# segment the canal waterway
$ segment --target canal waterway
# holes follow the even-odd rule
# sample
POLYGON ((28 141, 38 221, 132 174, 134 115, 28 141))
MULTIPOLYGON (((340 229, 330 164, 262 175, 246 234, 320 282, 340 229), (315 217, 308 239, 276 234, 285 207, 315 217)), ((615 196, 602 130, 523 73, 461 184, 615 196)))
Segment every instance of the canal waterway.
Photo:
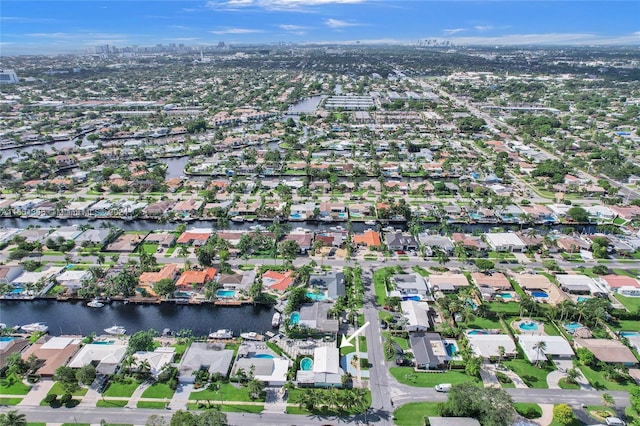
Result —
POLYGON ((237 307, 222 307, 211 304, 195 305, 180 305, 168 303, 146 305, 128 304, 117 301, 100 308, 90 308, 83 301, 63 302, 39 299, 30 301, 0 301, 0 321, 8 326, 22 325, 37 322, 47 322, 50 335, 73 334, 87 335, 92 332, 104 335, 104 329, 116 325, 125 327, 129 335, 141 330, 154 329, 161 333, 166 327, 176 332, 182 329, 192 329, 195 336, 203 336, 219 329, 232 329, 236 334, 252 331, 263 333, 272 329, 271 322, 274 311, 273 308, 261 305, 245 305, 237 307))

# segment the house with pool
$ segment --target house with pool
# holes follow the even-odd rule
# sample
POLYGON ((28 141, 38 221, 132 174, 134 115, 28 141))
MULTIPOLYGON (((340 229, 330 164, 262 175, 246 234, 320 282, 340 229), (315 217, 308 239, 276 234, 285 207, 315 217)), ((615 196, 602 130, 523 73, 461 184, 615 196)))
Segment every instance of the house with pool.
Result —
POLYGON ((509 281, 505 275, 499 272, 495 272, 490 274, 481 272, 476 272, 471 274, 473 280, 480 291, 483 300, 488 301, 498 299, 506 302, 515 301, 517 300, 517 295, 514 291, 509 281))
POLYGON ((450 356, 440 334, 436 333, 411 333, 409 336, 411 348, 414 356, 415 368, 419 370, 441 370, 445 368, 450 356))
POLYGON ((594 354, 595 358, 605 363, 612 364, 622 364, 629 367, 638 365, 638 361, 632 351, 620 341, 608 339, 595 339, 575 338, 574 343, 577 348, 585 348, 594 354))
POLYGON ((597 280, 587 276, 579 274, 558 274, 556 277, 561 288, 565 293, 578 296, 606 296, 608 292, 607 288, 603 285, 599 279, 597 280))
POLYGON ((517 355, 517 349, 515 343, 508 334, 496 334, 490 333, 485 330, 468 330, 465 334, 468 342, 475 355, 487 360, 500 358, 501 346, 504 350, 504 354, 502 355, 502 359, 509 358, 515 358, 517 355))
POLYGON ((420 302, 411 300, 401 301, 401 309, 406 320, 405 329, 409 332, 426 332, 432 324, 432 322, 429 317, 429 306, 427 302, 420 302))
POLYGON ((339 349, 335 347, 322 346, 314 349, 313 358, 302 358, 298 372, 297 370, 296 380, 299 387, 318 387, 322 388, 337 387, 342 387, 342 377, 345 373, 340 366, 340 358, 339 349))
POLYGON ((344 275, 344 272, 328 272, 323 274, 312 274, 309 278, 309 283, 312 288, 311 294, 307 294, 307 297, 313 300, 324 300, 324 298, 319 298, 318 295, 326 293, 327 298, 334 300, 341 296, 345 296, 346 294, 344 275), (321 290, 318 292, 313 290, 321 290))
POLYGON ((172 363, 175 355, 175 348, 168 346, 161 346, 152 351, 142 351, 134 353, 133 356, 135 360, 135 365, 138 365, 142 362, 147 361, 150 367, 150 372, 153 377, 157 378, 158 374, 162 371, 163 367, 172 363))
POLYGON ((428 278, 428 285, 431 292, 439 291, 445 293, 457 293, 461 288, 465 288, 470 285, 465 275, 461 273, 445 273, 443 274, 431 274, 428 278))
POLYGON ((333 303, 316 301, 316 302, 302 305, 297 316, 292 315, 291 318, 298 318, 297 326, 304 327, 315 330, 319 333, 336 338, 339 330, 339 323, 337 319, 329 319, 328 312, 333 305, 333 303))
POLYGON ((164 279, 170 279, 174 282, 178 275, 179 267, 177 264, 166 264, 157 272, 143 272, 140 276, 138 280, 139 288, 145 290, 149 295, 156 296, 153 288, 155 284, 164 279))
POLYGON ((71 368, 80 368, 90 364, 96 365, 96 373, 99 375, 110 375, 115 374, 122 360, 126 354, 127 346, 125 342, 113 339, 115 340, 94 341, 93 343, 84 345, 76 354, 72 359, 67 366, 71 368))
POLYGON ((518 274, 515 277, 519 285, 535 300, 542 303, 548 303, 552 305, 556 305, 569 298, 554 284, 545 276, 540 274, 518 274))
POLYGON ((286 358, 277 357, 270 354, 255 354, 251 357, 238 357, 232 369, 232 375, 236 375, 241 369, 248 373, 253 368, 254 378, 264 382, 269 386, 283 386, 287 381, 287 375, 290 365, 290 361, 286 358))
POLYGON ((184 270, 176 282, 176 289, 183 292, 187 292, 196 290, 197 291, 201 290, 206 284, 214 280, 217 273, 217 268, 209 267, 202 270, 184 270))
POLYGON ((606 275, 599 278, 609 291, 629 297, 640 297, 640 282, 632 277, 615 275, 606 275))
POLYGON ((541 334, 521 334, 516 336, 517 340, 527 359, 533 364, 539 361, 545 361, 549 359, 554 360, 569 360, 573 358, 575 354, 569 342, 561 336, 553 336, 541 334), (538 344, 544 341, 544 349, 538 350, 538 344))
POLYGON ((400 292, 400 296, 404 301, 415 296, 419 296, 418 301, 426 297, 429 291, 426 279, 417 273, 412 273, 410 274, 397 274, 391 277, 391 281, 395 286, 396 290, 400 292))
POLYGON ((225 345, 218 343, 193 342, 187 349, 183 355, 178 366, 179 375, 178 379, 181 384, 191 384, 195 382, 194 372, 201 370, 207 371, 211 374, 219 373, 226 377, 228 375, 229 369, 233 361, 234 351, 229 349, 225 349, 225 345))

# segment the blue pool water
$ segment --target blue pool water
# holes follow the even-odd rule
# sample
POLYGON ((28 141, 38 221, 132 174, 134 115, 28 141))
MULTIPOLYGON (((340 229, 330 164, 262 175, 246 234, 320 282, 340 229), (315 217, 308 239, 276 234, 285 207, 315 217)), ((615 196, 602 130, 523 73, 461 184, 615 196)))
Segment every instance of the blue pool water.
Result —
POLYGON ((308 298, 314 301, 322 301, 326 299, 326 295, 323 293, 307 292, 306 295, 308 298))
POLYGON ((590 299, 592 298, 588 297, 583 297, 581 296, 577 298, 577 302, 585 302, 590 299))
POLYGON ((489 333, 488 331, 484 330, 471 330, 466 333, 469 335, 488 335, 489 333))
POLYGON ((223 298, 232 298, 234 297, 236 293, 235 290, 220 290, 216 291, 216 297, 223 298))
POLYGON ((477 308, 477 306, 476 302, 469 298, 467 298, 465 302, 466 305, 470 307, 474 310, 478 309, 477 308))
POLYGON ((548 298, 549 296, 546 292, 540 291, 532 291, 531 294, 533 297, 540 298, 548 298))
POLYGON ((269 359, 273 359, 274 357, 274 356, 270 354, 265 354, 261 353, 253 356, 253 358, 269 359))
POLYGON ((300 362, 300 366, 301 370, 306 371, 311 371, 313 366, 313 360, 307 357, 304 357, 300 362))
POLYGON ((476 220, 478 220, 483 218, 483 215, 482 215, 478 213, 469 213, 470 218, 476 220))
POLYGON ((538 324, 534 322, 521 322, 518 327, 522 330, 527 331, 538 330, 538 324))
POLYGON ((93 344, 100 345, 112 345, 116 342, 112 340, 108 340, 110 341, 94 341, 93 344))
POLYGON ((497 293, 497 296, 499 296, 503 299, 511 299, 513 298, 512 294, 508 293, 497 293))
POLYGON ((289 215, 290 218, 295 219, 301 219, 302 217, 303 216, 299 213, 293 213, 289 215))
POLYGON ((565 322, 564 327, 569 333, 573 334, 575 331, 576 330, 581 328, 584 327, 581 323, 576 322, 572 322, 570 323, 566 323, 565 322))
POLYGON ((174 293, 175 297, 180 297, 184 298, 192 296, 190 292, 181 291, 177 291, 174 293))
POLYGON ((420 301, 423 299, 418 295, 412 295, 410 296, 402 296, 402 300, 405 301, 409 300, 412 301, 420 301))
POLYGON ((15 339, 14 338, 14 337, 3 336, 1 337, 0 338, 0 342, 9 342, 15 339))
POLYGON ((17 287, 11 290, 12 295, 13 294, 19 294, 23 292, 23 289, 21 287, 17 287))
POLYGON ((292 325, 296 325, 299 323, 300 319, 300 313, 298 312, 293 312, 290 316, 290 324, 292 325))
POLYGON ((445 349, 449 357, 454 357, 457 352, 457 349, 455 344, 451 343, 445 343, 445 349))
MULTIPOLYGON (((640 333, 638 332, 629 332, 623 331, 619 333, 621 337, 631 337, 640 336, 640 333)), ((1 338, 0 340, 1 342, 1 338)))

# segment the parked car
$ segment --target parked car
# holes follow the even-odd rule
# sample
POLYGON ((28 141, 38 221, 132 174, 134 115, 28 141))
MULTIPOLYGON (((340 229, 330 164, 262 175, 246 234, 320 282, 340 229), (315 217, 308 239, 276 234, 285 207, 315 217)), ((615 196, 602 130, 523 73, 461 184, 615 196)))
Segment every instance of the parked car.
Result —
POLYGON ((435 390, 438 392, 449 392, 452 386, 452 384, 448 383, 442 383, 444 384, 439 384, 435 386, 435 390))
POLYGON ((381 320, 380 325, 381 328, 383 329, 387 329, 387 323, 383 320, 381 320))
POLYGON ((609 417, 605 418, 606 425, 611 426, 625 426, 626 424, 624 421, 617 417, 609 417))

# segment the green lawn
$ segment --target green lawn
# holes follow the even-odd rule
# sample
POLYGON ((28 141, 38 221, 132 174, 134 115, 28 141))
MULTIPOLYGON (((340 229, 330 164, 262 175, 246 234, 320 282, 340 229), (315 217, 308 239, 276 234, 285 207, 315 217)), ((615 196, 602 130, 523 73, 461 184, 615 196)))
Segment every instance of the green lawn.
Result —
MULTIPOLYGON (((51 394, 62 395, 66 393, 58 381, 53 386, 47 394, 51 394)), ((74 396, 85 396, 88 390, 87 388, 80 388, 71 394, 74 396)))
POLYGON ((611 328, 617 331, 633 331, 640 330, 640 321, 636 320, 618 320, 615 322, 610 322, 611 328))
POLYGON ((376 301, 378 305, 383 306, 387 295, 385 280, 387 277, 391 276, 396 273, 396 267, 386 267, 380 269, 376 271, 373 276, 374 286, 376 297, 376 301))
POLYGON ((599 390, 630 390, 634 385, 630 383, 619 383, 610 381, 604 378, 604 376, 601 372, 593 370, 590 367, 581 365, 579 368, 592 386, 599 390))
POLYGON ((476 317, 473 321, 469 323, 465 323, 466 328, 477 329, 498 329, 503 330, 499 320, 492 320, 492 319, 476 317))
POLYGON ((108 387, 104 393, 104 396, 109 397, 130 397, 140 384, 139 382, 135 381, 128 382, 111 382, 108 387))
POLYGON ((30 391, 31 387, 24 384, 19 377, 15 375, 6 379, 0 380, 0 395, 26 395, 30 391))
POLYGON ((615 294, 615 298, 621 303, 631 312, 636 312, 640 311, 640 298, 636 297, 627 297, 619 294, 615 294))
POLYGON ((164 409, 167 405, 168 403, 163 402, 145 401, 138 401, 137 404, 137 408, 161 409, 164 409))
POLYGON ((547 335, 553 336, 557 336, 561 335, 561 334, 555 326, 551 323, 547 321, 548 322, 544 322, 544 330, 547 335))
POLYGON ((42 422, 29 422, 28 421, 27 426, 47 426, 46 423, 42 422))
POLYGON ((144 398, 172 398, 174 391, 167 384, 161 383, 156 383, 151 386, 145 390, 141 396, 144 398))
POLYGON ((504 366, 505 365, 513 371, 531 388, 548 388, 546 378, 549 373, 553 371, 553 367, 547 366, 545 365, 539 368, 533 365, 526 360, 516 359, 517 360, 503 361, 504 366))
POLYGON ((22 401, 22 398, 0 398, 0 405, 16 405, 22 401))
POLYGON ((580 387, 578 384, 567 381, 567 378, 561 378, 558 383, 561 389, 580 389, 580 387))
MULTIPOLYGON (((520 304, 517 302, 489 302, 488 304, 492 312, 499 313, 501 312, 508 316, 515 315, 519 315, 520 311, 520 304)), ((483 302, 486 303, 488 302, 483 302)))
POLYGON ((538 418, 542 416, 542 411, 541 407, 537 404, 531 403, 514 403, 514 407, 517 412, 524 417, 530 419, 534 419, 538 418))
POLYGON ((409 348, 409 343, 408 339, 406 339, 396 336, 392 336, 390 331, 385 331, 381 333, 384 338, 389 337, 395 342, 404 350, 408 350, 409 348))
POLYGON ((441 373, 431 373, 427 372, 421 373, 415 372, 412 367, 392 367, 389 369, 392 376, 401 383, 411 386, 420 387, 433 387, 438 384, 445 383, 449 383, 454 384, 466 382, 478 383, 480 381, 476 378, 473 378, 461 372, 453 371, 449 371, 441 373))
POLYGON ((200 391, 195 391, 190 394, 189 399, 193 400, 234 401, 251 402, 247 388, 237 387, 230 383, 220 384, 220 391, 214 391, 207 389, 200 391))
POLYGON ((129 401, 123 400, 98 400, 96 404, 96 407, 109 408, 122 408, 126 406, 128 402, 129 401))
POLYGON ((158 248, 158 244, 146 243, 144 243, 143 246, 143 251, 148 254, 154 254, 156 253, 158 248))
MULTIPOLYGON (((288 397, 288 402, 292 404, 297 404, 300 398, 304 391, 304 389, 295 388, 290 390, 288 397)), ((296 406, 288 406, 286 412, 290 414, 312 415, 317 413, 312 413, 303 408, 296 406)), ((363 411, 361 407, 354 407, 348 412, 342 414, 359 414, 363 411)), ((368 389, 365 398, 367 407, 371 407, 371 394, 368 389)), ((316 389, 323 394, 332 391, 324 389, 316 389)), ((320 413, 322 414, 331 415, 336 413, 320 413)), ((318 398, 323 398, 322 395, 318 398)))
POLYGON ((379 319, 389 322, 393 320, 393 315, 389 312, 384 310, 380 310, 379 312, 378 310, 378 315, 379 319))
POLYGON ((264 409, 264 405, 240 405, 224 404, 220 406, 220 412, 232 412, 249 413, 260 414, 264 409))
POLYGON ((435 416, 439 416, 439 412, 438 407, 440 403, 434 402, 421 402, 417 403, 409 403, 394 411, 394 423, 398 426, 424 426, 425 422, 425 417, 435 416))
POLYGON ((428 277, 430 274, 427 270, 419 266, 413 266, 412 269, 415 272, 419 274, 424 277, 428 277))

